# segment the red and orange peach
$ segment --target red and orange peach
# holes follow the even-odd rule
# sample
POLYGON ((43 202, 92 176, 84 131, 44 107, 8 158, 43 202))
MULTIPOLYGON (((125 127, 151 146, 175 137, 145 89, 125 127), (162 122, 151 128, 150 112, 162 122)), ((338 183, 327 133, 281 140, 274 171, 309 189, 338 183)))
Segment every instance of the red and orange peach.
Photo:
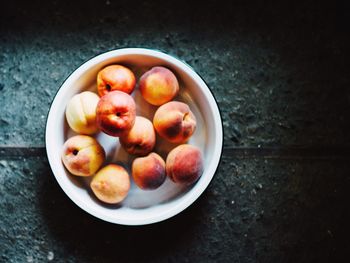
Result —
POLYGON ((164 138, 173 143, 183 143, 187 141, 192 135, 195 130, 196 126, 196 119, 194 115, 187 104, 177 101, 171 101, 159 107, 155 113, 153 120, 153 124, 155 129, 160 136, 164 138))
POLYGON ((132 71, 128 68, 124 66, 120 65, 111 65, 104 68, 100 71, 97 76, 97 87, 98 93, 101 97, 112 91, 117 90, 125 92, 131 94, 134 89, 136 82, 135 76, 132 71))
POLYGON ((132 164, 132 176, 136 185, 145 190, 152 190, 156 189, 161 186, 164 182, 166 178, 165 169, 165 163, 163 159, 156 153, 153 152, 148 155, 144 157, 140 157, 135 159, 132 164))
POLYGON ((151 152, 155 146, 156 138, 154 128, 152 122, 146 118, 140 116, 136 116, 135 123, 134 125, 128 133, 120 136, 120 142, 123 147, 129 154, 138 155, 145 155, 151 152))
POLYGON ((201 152, 197 147, 192 145, 186 144, 182 144, 171 150, 167 157, 166 162, 166 171, 167 175, 170 179, 176 183, 191 185, 199 179, 203 172, 203 160, 201 152))
POLYGON ((124 133, 127 133, 133 126, 135 121, 136 113, 136 107, 134 99, 126 93, 121 91, 113 91, 108 93, 99 100, 96 110, 96 118, 97 124, 102 131, 109 135, 113 136, 118 137, 124 133))

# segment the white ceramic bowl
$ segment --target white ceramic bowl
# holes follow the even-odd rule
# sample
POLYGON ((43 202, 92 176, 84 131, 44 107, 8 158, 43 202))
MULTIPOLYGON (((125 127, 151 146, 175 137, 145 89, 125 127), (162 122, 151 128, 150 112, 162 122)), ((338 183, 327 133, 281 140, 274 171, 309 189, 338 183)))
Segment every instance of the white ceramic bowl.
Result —
MULTIPOLYGON (((106 221, 118 224, 129 225, 143 225, 158 222, 169 218, 179 213, 192 204, 204 191, 214 176, 221 157, 223 142, 223 134, 221 116, 216 102, 211 92, 203 80, 190 66, 175 58, 162 52, 143 48, 125 48, 108 52, 97 56, 84 63, 69 76, 58 91, 52 103, 48 116, 46 127, 46 148, 49 162, 54 175, 61 187, 74 203, 92 215, 106 221), (108 65, 116 63, 126 65, 133 70, 137 78, 150 67, 160 65, 165 66, 172 70, 178 78, 180 85, 180 94, 174 99, 187 103, 197 118, 197 129, 188 143, 198 146, 202 151, 204 158, 204 172, 199 180, 193 185, 189 187, 181 187, 167 179, 161 187, 152 191, 145 191, 138 188, 131 181, 131 189, 126 199, 120 204, 116 206, 103 204, 96 199, 88 186, 90 178, 75 177, 66 170, 61 161, 61 153, 64 142, 74 134, 69 128, 65 119, 65 112, 66 104, 73 95, 86 90, 96 91, 96 77, 99 70, 108 65)), ((100 142, 108 154, 106 163, 122 163, 130 172, 130 167, 133 157, 129 155, 120 147, 118 139, 107 135, 101 132, 95 136, 100 142)), ((145 102, 136 87, 132 95, 135 99, 137 104, 137 114, 145 116, 152 120, 156 108, 145 102)), ((156 151, 160 153, 165 158, 168 151, 174 146, 157 137, 156 151)))

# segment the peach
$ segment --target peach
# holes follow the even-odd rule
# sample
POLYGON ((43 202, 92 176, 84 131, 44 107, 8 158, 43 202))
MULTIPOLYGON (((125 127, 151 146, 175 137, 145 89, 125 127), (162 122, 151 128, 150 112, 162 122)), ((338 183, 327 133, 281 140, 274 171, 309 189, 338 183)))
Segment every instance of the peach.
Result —
POLYGON ((139 85, 140 91, 144 99, 150 104, 158 106, 163 104, 173 99, 177 94, 179 90, 179 84, 177 79, 173 72, 168 69, 164 67, 156 66, 158 67, 154 67, 142 75, 139 81, 139 85))
POLYGON ((103 163, 105 159, 105 152, 103 148, 95 138, 85 135, 77 135, 70 138, 64 143, 61 158, 64 165, 70 173, 74 175, 81 176, 90 176, 94 174, 100 167, 103 163))
POLYGON ((89 91, 84 92, 80 93, 73 96, 68 103, 66 109, 66 113, 65 111, 67 121, 71 129, 76 132, 81 134, 85 134, 89 135, 95 133, 99 130, 96 121, 96 109, 99 99, 98 95, 94 93, 89 91))
POLYGON ((98 93, 101 97, 107 94, 108 92, 116 90, 122 91, 126 93, 131 94, 135 87, 136 81, 134 73, 128 68, 124 66, 120 65, 111 65, 106 67, 100 71, 97 76, 97 85, 98 93))
POLYGON ((93 178, 90 184, 91 189, 97 198, 101 201, 111 204, 115 204, 120 202, 125 199, 129 191, 130 187, 130 181, 128 172, 120 165, 113 164, 109 164, 101 169, 93 178))
POLYGON ((187 141, 192 135, 195 130, 196 126, 196 119, 194 115, 187 104, 177 101, 171 101, 159 107, 155 113, 153 120, 153 124, 158 134, 162 137, 173 143, 183 143, 187 141))
POLYGON ((136 185, 145 190, 153 190, 157 188, 163 184, 166 178, 165 169, 165 163, 163 159, 156 153, 153 152, 148 155, 144 157, 140 157, 135 159, 132 164, 132 176, 136 185))
POLYGON ((140 155, 146 155, 152 151, 155 145, 156 139, 154 128, 152 122, 146 118, 140 116, 136 116, 135 123, 134 125, 128 133, 119 137, 120 142, 123 147, 129 154, 140 155))
POLYGON ((136 113, 136 107, 134 99, 126 93, 121 91, 113 91, 108 93, 99 100, 96 110, 96 119, 98 127, 104 132, 109 135, 113 136, 118 137, 124 133, 127 133, 133 126, 135 121, 136 113))
POLYGON ((202 155, 199 149, 192 145, 186 144, 182 144, 171 150, 167 157, 166 162, 166 171, 167 175, 170 179, 176 183, 185 184, 189 185, 194 183, 199 179, 203 172, 203 162, 202 155))

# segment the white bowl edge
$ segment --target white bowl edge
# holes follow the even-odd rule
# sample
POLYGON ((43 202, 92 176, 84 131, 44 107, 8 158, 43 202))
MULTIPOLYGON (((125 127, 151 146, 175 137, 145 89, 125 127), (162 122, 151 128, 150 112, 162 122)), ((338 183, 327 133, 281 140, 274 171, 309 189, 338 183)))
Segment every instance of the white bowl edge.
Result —
POLYGON ((213 177, 219 164, 222 152, 223 142, 223 135, 221 115, 218 107, 213 95, 203 80, 190 66, 176 58, 156 50, 140 48, 125 48, 107 52, 97 56, 88 61, 83 64, 69 76, 58 91, 52 104, 47 119, 45 139, 48 158, 50 165, 56 179, 61 187, 71 200, 81 208, 92 215, 103 220, 113 223, 125 225, 144 225, 159 222, 169 218, 181 212, 189 206, 202 194, 209 184, 213 177), (159 58, 177 66, 185 70, 194 81, 198 83, 208 102, 214 122, 209 126, 215 128, 216 133, 215 136, 214 148, 212 151, 210 163, 206 168, 204 173, 210 176, 202 176, 200 180, 194 185, 192 189, 175 202, 170 208, 164 211, 155 209, 152 213, 141 218, 131 216, 127 218, 117 218, 112 216, 104 211, 92 208, 89 204, 80 198, 71 185, 67 184, 67 180, 65 180, 65 176, 61 176, 63 166, 60 159, 60 154, 57 156, 57 150, 54 146, 52 140, 55 133, 55 121, 57 121, 56 113, 58 109, 59 105, 55 104, 55 101, 60 101, 60 98, 64 96, 65 90, 70 84, 74 82, 83 75, 85 71, 91 67, 108 59, 120 56, 135 55, 140 55, 153 56, 159 58))

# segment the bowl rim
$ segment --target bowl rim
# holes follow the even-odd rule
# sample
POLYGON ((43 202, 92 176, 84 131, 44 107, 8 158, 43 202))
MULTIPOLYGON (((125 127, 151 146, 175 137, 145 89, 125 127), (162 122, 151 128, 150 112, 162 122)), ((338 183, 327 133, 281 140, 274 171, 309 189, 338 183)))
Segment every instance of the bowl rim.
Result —
POLYGON ((95 217, 107 222, 121 225, 134 226, 148 225, 167 220, 179 214, 193 204, 204 192, 206 190, 216 174, 222 158, 224 143, 224 132, 222 120, 222 114, 216 98, 209 86, 202 76, 193 69, 193 67, 183 60, 175 55, 171 54, 159 49, 136 47, 125 47, 121 48, 110 50, 89 58, 83 62, 78 66, 62 81, 51 102, 47 114, 45 129, 45 145, 47 158, 52 172, 57 182, 68 197, 79 207, 87 213, 95 217), (65 188, 65 184, 60 181, 59 176, 56 175, 51 159, 51 154, 48 147, 50 144, 49 139, 49 129, 48 125, 51 118, 51 113, 52 107, 59 93, 62 92, 62 88, 65 84, 74 75, 110 58, 127 55, 146 55, 156 57, 162 59, 166 58, 166 61, 171 63, 175 62, 182 67, 187 67, 186 72, 190 71, 192 76, 198 76, 198 79, 205 85, 201 85, 201 89, 206 89, 213 100, 215 108, 212 110, 217 123, 220 123, 218 132, 220 147, 215 147, 219 153, 215 157, 215 167, 209 179, 204 186, 197 191, 185 202, 181 202, 172 209, 166 213, 163 213, 157 216, 147 218, 143 220, 115 220, 115 218, 108 217, 104 214, 98 213, 83 202, 81 202, 76 198, 65 188))

